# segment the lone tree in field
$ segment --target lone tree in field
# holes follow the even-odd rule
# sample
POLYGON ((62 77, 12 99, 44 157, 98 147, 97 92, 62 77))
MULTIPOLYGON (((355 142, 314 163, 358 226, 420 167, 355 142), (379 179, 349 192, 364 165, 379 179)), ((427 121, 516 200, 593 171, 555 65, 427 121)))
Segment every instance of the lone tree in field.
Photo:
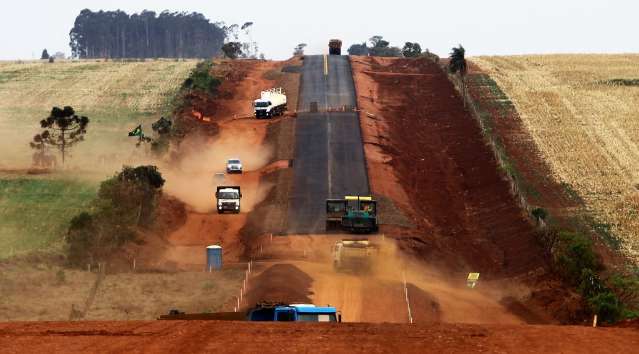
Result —
POLYGON ((228 42, 222 46, 222 51, 226 57, 230 58, 231 59, 236 59, 241 56, 242 56, 243 52, 242 51, 242 43, 238 42, 228 42))
POLYGON ((413 57, 419 57, 422 53, 422 49, 419 43, 415 42, 416 43, 410 42, 406 42, 402 50, 402 52, 403 56, 408 58, 413 57))
POLYGON ((308 45, 305 43, 300 43, 294 48, 294 52, 293 55, 296 56, 303 56, 304 54, 304 48, 308 45))
POLYGON ((41 59, 44 60, 46 60, 50 58, 50 54, 49 56, 47 49, 45 48, 42 53, 41 55, 41 59))
POLYGON ((467 72, 467 63, 465 59, 465 50, 461 44, 460 44, 458 48, 452 48, 452 52, 450 54, 449 71, 453 74, 457 74, 460 76, 462 89, 462 94, 464 102, 464 107, 466 104, 466 84, 465 80, 467 72))
POLYGON ((71 106, 66 106, 62 109, 54 107, 48 117, 40 122, 41 127, 46 130, 35 136, 33 144, 39 145, 44 149, 45 146, 52 146, 56 147, 61 151, 62 157, 62 162, 64 165, 65 159, 66 151, 71 147, 77 143, 84 140, 84 135, 89 121, 88 117, 76 115, 74 110, 71 106))

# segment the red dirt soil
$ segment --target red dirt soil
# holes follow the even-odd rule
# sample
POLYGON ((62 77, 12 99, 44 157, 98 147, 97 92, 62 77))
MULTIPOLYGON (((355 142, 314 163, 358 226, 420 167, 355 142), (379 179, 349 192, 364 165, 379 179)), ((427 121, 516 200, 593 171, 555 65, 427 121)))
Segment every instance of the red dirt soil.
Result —
MULTIPOLYGON (((449 266, 482 273, 483 279, 520 275, 546 266, 542 250, 535 239, 534 231, 510 193, 510 187, 501 174, 491 151, 485 144, 479 127, 466 110, 453 86, 438 65, 427 60, 393 59, 376 59, 370 58, 353 58, 353 69, 359 95, 358 102, 364 111, 361 116, 366 138, 377 139, 366 144, 378 146, 377 151, 383 153, 386 170, 390 167, 408 197, 411 207, 406 210, 418 227, 417 236, 430 246, 424 248, 426 260, 432 260, 428 254, 437 250, 455 256, 449 266)), ((387 181, 372 171, 371 182, 373 190, 383 192, 387 181)), ((398 205, 406 205, 404 197, 396 199, 398 205)), ((375 156, 368 160, 377 161, 379 157, 375 156)))
POLYGON ((105 353, 262 353, 302 352, 319 353, 475 353, 585 353, 614 354, 635 352, 639 344, 639 331, 627 328, 597 328, 566 326, 463 325, 352 324, 268 323, 197 321, 129 321, 131 322, 0 323, 0 345, 3 353, 105 353))
POLYGON ((427 60, 361 57, 351 57, 356 86, 370 182, 373 193, 387 196, 408 216, 415 228, 411 229, 385 226, 382 230, 389 236, 398 238, 401 249, 454 278, 464 278, 467 271, 479 272, 484 282, 490 279, 492 288, 516 289, 511 295, 504 291, 501 304, 529 323, 548 322, 549 315, 562 322, 573 322, 583 314, 579 310, 579 298, 564 287, 551 272, 533 226, 511 193, 511 189, 484 139, 479 125, 464 107, 462 101, 454 87, 438 64, 427 60))

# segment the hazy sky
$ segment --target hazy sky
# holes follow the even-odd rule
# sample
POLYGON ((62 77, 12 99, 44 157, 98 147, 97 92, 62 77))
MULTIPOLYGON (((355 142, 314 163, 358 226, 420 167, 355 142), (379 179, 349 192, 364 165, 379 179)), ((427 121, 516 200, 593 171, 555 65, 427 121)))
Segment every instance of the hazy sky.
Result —
POLYGON ((327 51, 327 40, 334 37, 343 39, 346 47, 355 42, 361 43, 373 35, 382 35, 394 45, 402 46, 405 41, 416 41, 437 54, 446 55, 452 46, 462 43, 470 55, 578 52, 639 52, 638 25, 639 1, 635 0, 487 0, 428 1, 424 0, 358 1, 336 0, 311 1, 239 0, 232 1, 104 0, 4 0, 0 6, 0 59, 29 59, 40 55, 41 49, 46 48, 51 52, 62 51, 70 55, 68 34, 76 17, 82 9, 103 10, 120 9, 130 13, 147 9, 159 12, 163 10, 198 11, 214 22, 240 23, 254 21, 253 36, 261 50, 269 58, 279 59, 288 57, 297 43, 308 43, 307 53, 322 53, 327 51))

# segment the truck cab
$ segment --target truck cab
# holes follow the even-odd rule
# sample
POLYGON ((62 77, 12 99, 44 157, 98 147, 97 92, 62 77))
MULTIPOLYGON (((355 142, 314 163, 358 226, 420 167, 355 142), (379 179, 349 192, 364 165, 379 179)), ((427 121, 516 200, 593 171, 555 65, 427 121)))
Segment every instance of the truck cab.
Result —
POLYGON ((262 91, 259 99, 254 100, 253 104, 255 116, 257 118, 269 118, 281 115, 283 115, 287 108, 287 98, 286 94, 282 88, 275 88, 264 91, 262 91))
POLYGON ((240 201, 242 196, 240 186, 218 186, 215 194, 216 198, 216 207, 219 214, 223 213, 227 211, 235 213, 240 213, 240 201))
POLYGON ((329 306, 317 306, 310 304, 282 304, 266 305, 262 304, 257 306, 249 312, 247 317, 249 321, 261 321, 296 322, 341 322, 341 314, 339 314, 335 307, 329 306))

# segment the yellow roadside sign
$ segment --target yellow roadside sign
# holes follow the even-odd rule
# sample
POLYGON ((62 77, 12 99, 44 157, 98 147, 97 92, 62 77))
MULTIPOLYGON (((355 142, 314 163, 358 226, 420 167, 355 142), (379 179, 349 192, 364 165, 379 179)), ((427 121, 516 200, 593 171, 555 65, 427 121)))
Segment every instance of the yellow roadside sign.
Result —
POLYGON ((481 273, 469 273, 468 275, 467 282, 467 286, 470 288, 474 288, 477 284, 480 274, 481 273))

